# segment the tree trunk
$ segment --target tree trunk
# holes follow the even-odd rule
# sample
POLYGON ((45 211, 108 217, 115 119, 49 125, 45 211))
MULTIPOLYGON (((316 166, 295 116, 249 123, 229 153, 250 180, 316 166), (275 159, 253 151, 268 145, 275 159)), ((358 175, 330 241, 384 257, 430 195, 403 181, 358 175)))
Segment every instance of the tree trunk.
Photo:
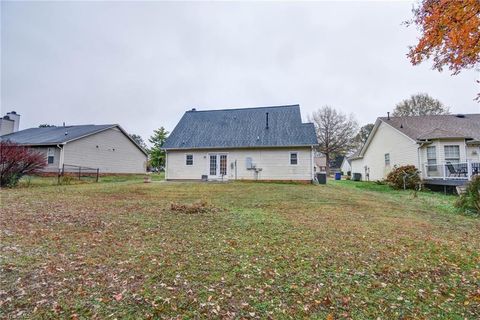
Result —
POLYGON ((326 165, 326 171, 328 177, 329 174, 329 159, 330 161, 329 153, 325 153, 325 158, 326 162, 325 167, 326 165))

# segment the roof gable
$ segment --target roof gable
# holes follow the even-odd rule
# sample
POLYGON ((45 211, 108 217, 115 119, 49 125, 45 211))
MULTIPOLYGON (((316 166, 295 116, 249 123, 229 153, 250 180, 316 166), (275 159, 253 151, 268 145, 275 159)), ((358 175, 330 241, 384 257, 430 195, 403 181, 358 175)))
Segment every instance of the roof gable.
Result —
POLYGON ((351 157, 352 160, 362 158, 381 123, 388 125, 410 139, 414 142, 418 142, 435 139, 445 139, 449 138, 462 139, 480 140, 480 114, 467 114, 463 115, 433 115, 417 116, 395 117, 378 117, 375 125, 366 142, 358 154, 351 157))
POLYGON ((95 134, 115 127, 119 128, 122 133, 144 153, 146 154, 146 151, 141 148, 118 124, 108 124, 104 125, 75 125, 71 126, 49 127, 30 128, 1 136, 0 140, 8 140, 18 144, 31 146, 38 145, 51 145, 62 144, 95 134))
POLYGON ((304 146, 316 145, 317 141, 314 126, 310 123, 302 123, 299 105, 282 106, 218 110, 196 111, 187 111, 170 135, 164 145, 164 149, 215 148, 263 147, 287 146, 304 146), (267 113, 268 115, 268 129, 267 126, 267 113))
POLYGON ((386 123, 414 140, 421 140, 434 139, 449 138, 480 139, 480 114, 466 114, 464 115, 430 115, 420 116, 398 117, 381 117, 380 120, 386 123))

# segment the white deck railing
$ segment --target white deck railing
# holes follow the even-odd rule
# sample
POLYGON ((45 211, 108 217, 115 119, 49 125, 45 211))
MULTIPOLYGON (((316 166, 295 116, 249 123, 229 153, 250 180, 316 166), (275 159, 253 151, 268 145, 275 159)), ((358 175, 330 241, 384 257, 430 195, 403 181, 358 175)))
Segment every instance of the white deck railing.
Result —
POLYGON ((467 161, 467 162, 452 163, 448 162, 434 165, 424 164, 424 168, 423 175, 424 179, 432 179, 455 180, 471 180, 472 176, 480 174, 480 162, 467 161))

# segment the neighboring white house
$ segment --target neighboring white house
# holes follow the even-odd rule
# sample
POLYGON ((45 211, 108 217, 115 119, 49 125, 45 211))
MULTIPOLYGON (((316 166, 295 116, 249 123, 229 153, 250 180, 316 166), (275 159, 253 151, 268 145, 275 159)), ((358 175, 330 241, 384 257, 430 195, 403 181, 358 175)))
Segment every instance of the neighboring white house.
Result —
POLYGON ((409 165, 414 165, 421 171, 422 177, 427 183, 446 185, 456 185, 461 184, 479 172, 480 160, 480 114, 466 114, 464 115, 436 115, 401 117, 384 117, 378 118, 372 131, 359 154, 351 159, 352 172, 361 174, 363 180, 381 180, 385 178, 394 166, 409 165))
POLYGON ((186 112, 164 144, 166 152, 166 180, 198 180, 202 179, 215 180, 277 180, 310 181, 314 178, 313 147, 317 145, 317 141, 314 126, 310 123, 302 123, 299 105, 200 111, 194 109, 186 112))
POLYGON ((93 169, 99 169, 99 173, 146 173, 147 154, 118 124, 109 125, 79 125, 71 126, 31 128, 0 136, 0 140, 7 140, 22 145, 30 147, 44 154, 47 163, 46 172, 56 172, 60 170, 73 171, 77 167, 87 167, 93 169))
POLYGON ((347 172, 351 172, 351 159, 350 161, 349 157, 345 156, 343 159, 342 163, 340 168, 344 175, 347 175, 347 172))

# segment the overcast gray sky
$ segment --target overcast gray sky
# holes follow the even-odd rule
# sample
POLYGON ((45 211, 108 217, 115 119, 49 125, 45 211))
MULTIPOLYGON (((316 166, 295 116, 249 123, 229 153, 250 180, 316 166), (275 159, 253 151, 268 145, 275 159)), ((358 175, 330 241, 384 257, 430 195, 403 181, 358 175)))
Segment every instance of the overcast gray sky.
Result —
POLYGON ((347 113, 353 113, 362 125, 393 109, 396 103, 416 92, 426 92, 445 103, 456 113, 480 112, 480 104, 473 101, 478 89, 478 71, 468 70, 456 76, 431 70, 431 62, 413 68, 406 57, 408 46, 414 44, 418 35, 414 27, 407 28, 401 23, 411 17, 412 2, 327 2, 311 3, 263 2, 259 3, 119 2, 77 2, 73 3, 47 2, 1 2, 1 93, 2 113, 15 110, 22 115, 20 126, 24 129, 42 123, 57 124, 119 123, 128 131, 148 138, 154 129, 164 125, 170 132, 185 111, 190 108, 207 109, 275 105, 300 103, 304 118, 322 105, 330 105, 347 113))

